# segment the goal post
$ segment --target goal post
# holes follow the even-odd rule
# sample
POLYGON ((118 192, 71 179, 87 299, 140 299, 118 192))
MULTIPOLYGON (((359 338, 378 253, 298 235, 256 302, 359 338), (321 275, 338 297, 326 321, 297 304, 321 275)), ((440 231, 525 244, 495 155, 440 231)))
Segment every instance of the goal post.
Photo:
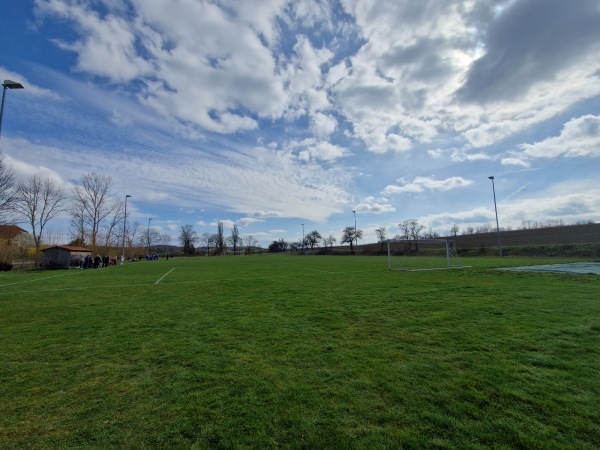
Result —
POLYGON ((455 241, 444 238, 436 239, 401 240, 393 239, 387 241, 388 251, 388 270, 403 270, 407 271, 428 270, 444 269, 466 267, 461 260, 457 252, 455 241))

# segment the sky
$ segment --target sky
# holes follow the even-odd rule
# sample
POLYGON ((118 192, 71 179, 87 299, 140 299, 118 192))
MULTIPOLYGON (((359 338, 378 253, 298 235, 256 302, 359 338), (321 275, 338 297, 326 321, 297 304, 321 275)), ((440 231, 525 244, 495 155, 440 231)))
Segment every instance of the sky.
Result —
MULTIPOLYGON (((112 177, 114 196, 128 199, 128 218, 170 235, 176 245, 181 226, 191 224, 198 233, 215 233, 220 220, 227 235, 234 223, 242 236, 252 236, 265 247, 274 240, 298 241, 313 229, 340 242, 343 228, 355 225, 363 231, 363 242, 377 242, 375 230, 385 226, 388 239, 399 233, 398 223, 411 219, 444 236, 457 224, 460 233, 470 227, 495 226, 494 191, 500 227, 518 229, 523 223, 600 221, 600 3, 596 0, 221 0, 22 0, 5 3, 0 18, 0 78, 23 83, 25 90, 7 90, 0 145, 6 161, 23 180, 35 174, 52 178, 67 188, 90 171, 112 177)), ((68 236, 68 217, 62 216, 48 225, 68 236)))

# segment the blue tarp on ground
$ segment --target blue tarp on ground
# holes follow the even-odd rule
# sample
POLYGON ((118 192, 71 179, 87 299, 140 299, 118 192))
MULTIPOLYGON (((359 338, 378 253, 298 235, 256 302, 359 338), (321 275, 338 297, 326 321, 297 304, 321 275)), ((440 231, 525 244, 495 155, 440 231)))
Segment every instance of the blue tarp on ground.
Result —
POLYGON ((550 272, 580 273, 585 274, 593 274, 600 275, 600 262, 579 262, 577 263, 543 265, 503 268, 500 270, 527 271, 550 272))

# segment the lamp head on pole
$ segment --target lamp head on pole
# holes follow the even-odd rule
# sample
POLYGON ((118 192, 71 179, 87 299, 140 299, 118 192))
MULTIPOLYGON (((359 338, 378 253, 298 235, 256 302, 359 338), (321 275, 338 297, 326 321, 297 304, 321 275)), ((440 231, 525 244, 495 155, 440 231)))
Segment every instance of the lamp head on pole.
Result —
POLYGON ((14 81, 8 80, 4 80, 3 85, 6 90, 6 88, 11 89, 23 89, 24 87, 22 84, 14 81))
POLYGON ((488 177, 490 180, 494 180, 494 176, 490 176, 488 177))

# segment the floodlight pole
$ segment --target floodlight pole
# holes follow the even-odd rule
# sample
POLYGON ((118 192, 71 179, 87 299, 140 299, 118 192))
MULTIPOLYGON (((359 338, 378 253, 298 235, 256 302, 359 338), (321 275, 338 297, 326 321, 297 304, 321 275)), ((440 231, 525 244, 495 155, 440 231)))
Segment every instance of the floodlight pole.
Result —
POLYGON ((131 197, 131 195, 127 195, 126 194, 125 199, 124 219, 123 228, 122 249, 121 261, 121 265, 123 265, 124 261, 125 245, 126 227, 127 209, 127 199, 131 197))
POLYGON ((302 224, 302 239, 301 246, 302 250, 301 254, 304 254, 304 243, 305 237, 304 224, 302 224))
POLYGON ((495 189, 494 180, 494 176, 489 176, 488 178, 492 181, 493 193, 495 212, 497 231, 498 242, 499 256, 502 257, 503 255, 501 239, 498 217, 496 200, 495 189))
POLYGON ((356 216, 356 212, 357 211, 353 210, 355 225, 354 229, 355 233, 355 249, 357 246, 357 227, 356 216))
POLYGON ((148 219, 147 237, 147 242, 148 246, 147 255, 150 255, 150 221, 153 219, 151 218, 148 219))
POLYGON ((22 84, 14 81, 8 80, 4 80, 3 84, 2 82, 3 90, 2 99, 0 109, 0 135, 1 137, 1 132, 3 113, 4 109, 5 99, 6 90, 9 89, 23 89, 24 87, 22 84))

